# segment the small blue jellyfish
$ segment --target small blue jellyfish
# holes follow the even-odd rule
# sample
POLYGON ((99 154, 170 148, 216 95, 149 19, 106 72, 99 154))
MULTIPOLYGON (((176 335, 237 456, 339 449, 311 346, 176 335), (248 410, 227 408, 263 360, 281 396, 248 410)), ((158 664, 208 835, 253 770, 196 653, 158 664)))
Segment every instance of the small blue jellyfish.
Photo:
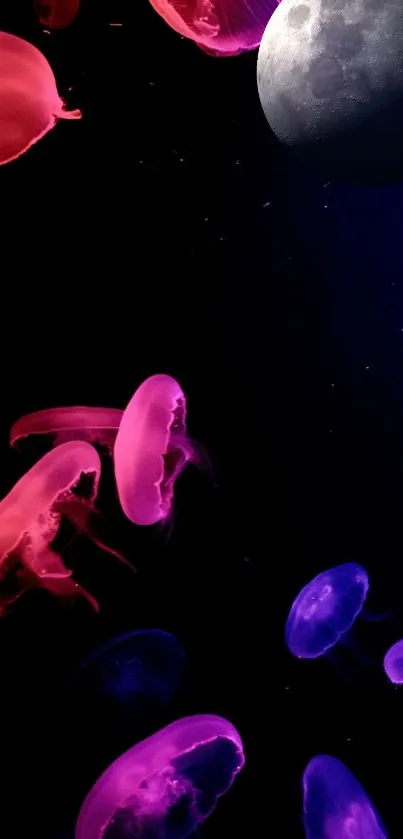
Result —
POLYGON ((399 685, 403 684, 403 640, 400 640, 390 647, 385 656, 383 664, 385 672, 389 679, 394 684, 399 685))
POLYGON ((316 658, 322 655, 335 645, 344 634, 348 632, 362 608, 369 588, 368 577, 364 568, 354 563, 345 563, 321 573, 303 588, 293 603, 286 625, 286 643, 291 653, 299 658, 316 658))
POLYGON ((303 804, 306 839, 368 839, 389 839, 386 830, 379 816, 361 785, 347 767, 336 758, 325 755, 315 756, 308 764, 303 775, 303 804))

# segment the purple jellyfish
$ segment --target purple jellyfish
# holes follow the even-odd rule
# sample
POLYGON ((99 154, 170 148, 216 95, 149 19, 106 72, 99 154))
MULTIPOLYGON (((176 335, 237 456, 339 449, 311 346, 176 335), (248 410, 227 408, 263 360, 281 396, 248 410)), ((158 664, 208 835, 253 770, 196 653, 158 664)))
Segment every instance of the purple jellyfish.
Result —
POLYGON ((228 721, 216 716, 203 715, 180 719, 133 747, 112 763, 95 784, 83 804, 76 825, 75 839, 128 839, 135 836, 139 839, 161 839, 185 839, 205 820, 215 807, 218 799, 230 788, 245 761, 242 741, 237 731, 228 721))
POLYGON ((286 625, 286 643, 291 653, 299 658, 317 658, 330 650, 351 627, 362 608, 369 588, 368 576, 364 568, 354 563, 345 563, 321 573, 303 588, 293 603, 286 625))
POLYGON ((403 640, 400 640, 392 645, 387 652, 384 658, 384 662, 383 663, 385 672, 389 679, 394 684, 399 685, 403 684, 403 640))
POLYGON ((325 755, 315 756, 308 764, 303 775, 303 804, 306 839, 388 839, 385 827, 362 786, 346 766, 336 758, 325 755))

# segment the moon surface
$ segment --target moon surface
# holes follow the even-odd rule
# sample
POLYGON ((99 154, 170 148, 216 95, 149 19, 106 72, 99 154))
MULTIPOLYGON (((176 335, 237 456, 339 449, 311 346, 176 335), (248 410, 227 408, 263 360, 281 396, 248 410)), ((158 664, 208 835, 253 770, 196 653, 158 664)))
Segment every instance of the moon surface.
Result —
POLYGON ((403 3, 398 0, 283 0, 269 20, 259 51, 257 73, 258 90, 263 109, 270 126, 280 141, 295 150, 302 159, 329 177, 361 182, 385 182, 403 179, 403 3))

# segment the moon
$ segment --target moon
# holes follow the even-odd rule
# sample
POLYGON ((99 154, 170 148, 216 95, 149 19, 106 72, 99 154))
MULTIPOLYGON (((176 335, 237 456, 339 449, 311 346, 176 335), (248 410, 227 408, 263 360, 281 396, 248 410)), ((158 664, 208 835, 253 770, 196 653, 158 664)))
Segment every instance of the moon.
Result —
POLYGON ((291 148, 309 165, 318 169, 329 178, 370 183, 395 181, 403 179, 403 3, 399 0, 282 0, 270 19, 264 34, 258 55, 257 78, 259 96, 268 123, 280 141, 291 148))

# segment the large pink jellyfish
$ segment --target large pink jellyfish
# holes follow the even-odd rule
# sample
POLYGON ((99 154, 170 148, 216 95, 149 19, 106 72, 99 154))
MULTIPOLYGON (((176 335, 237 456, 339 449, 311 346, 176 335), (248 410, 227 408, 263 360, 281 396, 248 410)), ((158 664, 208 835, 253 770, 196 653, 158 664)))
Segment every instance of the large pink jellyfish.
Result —
POLYGON ((186 400, 180 385, 169 375, 157 374, 145 380, 136 391, 123 414, 114 447, 115 475, 120 502, 124 512, 131 521, 140 525, 150 525, 168 518, 172 506, 174 483, 188 461, 199 462, 201 453, 188 438, 186 432, 186 400))
MULTIPOLYGON (((0 503, 0 583, 4 584, 16 562, 22 566, 16 577, 26 585, 41 585, 60 596, 68 596, 79 593, 84 594, 96 609, 98 604, 72 579, 72 573, 64 564, 60 556, 51 546, 58 531, 62 514, 69 516, 69 509, 74 522, 84 521, 87 516, 88 506, 96 499, 101 468, 100 459, 95 449, 86 442, 68 442, 48 453, 29 470, 15 485, 9 493, 0 503), (88 476, 90 484, 85 502, 75 490, 83 476, 88 476), (87 508, 84 517, 77 513, 81 506, 87 508)), ((23 592, 20 588, 9 596, 3 593, 0 599, 0 614, 23 592)))
POLYGON ((79 12, 80 0, 35 0, 34 4, 35 9, 40 21, 43 25, 54 29, 68 27, 74 20, 79 12))
POLYGON ((209 53, 218 56, 230 56, 254 49, 259 46, 269 19, 281 0, 150 0, 152 6, 173 29, 180 34, 195 41, 197 45, 209 53))
POLYGON ((58 119, 77 119, 82 116, 78 110, 66 111, 57 90, 56 83, 52 70, 42 53, 25 40, 4 32, 0 32, 0 165, 7 163, 19 157, 53 128, 58 119))
POLYGON ((111 408, 103 408, 80 406, 60 407, 45 409, 25 415, 13 424, 10 434, 10 446, 18 446, 20 441, 32 435, 50 435, 56 445, 67 440, 85 440, 89 442, 96 442, 111 449, 116 437, 117 432, 123 414, 122 410, 111 408))
POLYGON ((242 740, 235 728, 226 720, 217 716, 201 715, 178 720, 132 748, 111 764, 92 788, 81 809, 76 826, 75 839, 122 839, 127 836, 142 839, 153 836, 174 839, 186 839, 212 812, 221 796, 229 789, 245 762, 242 740))

